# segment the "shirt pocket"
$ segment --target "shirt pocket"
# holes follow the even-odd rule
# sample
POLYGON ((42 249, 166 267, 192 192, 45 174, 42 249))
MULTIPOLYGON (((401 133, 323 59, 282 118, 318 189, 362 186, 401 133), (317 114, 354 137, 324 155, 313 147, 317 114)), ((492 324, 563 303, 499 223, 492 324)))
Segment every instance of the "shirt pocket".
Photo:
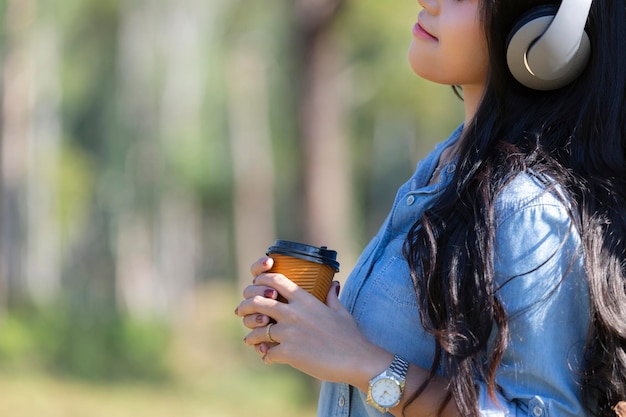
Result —
POLYGON ((388 304, 389 307, 396 307, 407 308, 413 310, 417 308, 417 304, 415 292, 408 264, 404 257, 394 255, 383 260, 380 267, 373 270, 369 280, 373 296, 381 299, 383 304, 388 304))
MULTIPOLYGON (((388 350, 416 359, 423 353, 419 347, 428 337, 421 325, 415 293, 407 262, 398 251, 396 247, 392 255, 388 253, 378 261, 365 281, 356 301, 353 313, 356 320, 364 334, 370 341, 388 350)), ((402 241, 394 243, 401 245, 402 241)))

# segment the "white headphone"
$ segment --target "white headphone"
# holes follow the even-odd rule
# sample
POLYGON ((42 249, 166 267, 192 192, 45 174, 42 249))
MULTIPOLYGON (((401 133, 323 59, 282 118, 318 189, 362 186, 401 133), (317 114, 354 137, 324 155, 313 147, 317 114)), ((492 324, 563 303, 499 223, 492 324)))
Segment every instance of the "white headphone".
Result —
POLYGON ((525 86, 537 90, 554 90, 569 84, 580 75, 588 63, 591 49, 589 38, 585 31, 586 24, 592 0, 564 0, 559 7, 548 5, 540 6, 531 10, 522 16, 512 30, 507 43, 507 61, 509 69, 515 79, 525 86))

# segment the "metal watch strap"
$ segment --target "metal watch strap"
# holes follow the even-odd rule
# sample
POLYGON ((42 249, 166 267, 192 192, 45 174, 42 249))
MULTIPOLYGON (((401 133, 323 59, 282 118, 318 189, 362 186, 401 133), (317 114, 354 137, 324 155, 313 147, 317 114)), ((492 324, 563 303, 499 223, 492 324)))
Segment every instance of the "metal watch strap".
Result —
POLYGON ((389 371, 398 377, 400 381, 405 381, 406 377, 408 371, 409 363, 403 358, 397 355, 394 355, 394 358, 389 368, 389 371))

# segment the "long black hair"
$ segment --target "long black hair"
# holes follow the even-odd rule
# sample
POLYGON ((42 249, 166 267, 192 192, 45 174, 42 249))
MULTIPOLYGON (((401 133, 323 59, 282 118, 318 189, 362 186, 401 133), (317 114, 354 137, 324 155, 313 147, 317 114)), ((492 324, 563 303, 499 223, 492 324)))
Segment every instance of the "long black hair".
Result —
POLYGON ((484 376, 492 396, 496 387, 495 374, 507 345, 508 317, 499 301, 494 279, 494 203, 497 195, 515 173, 530 170, 547 173, 559 186, 572 208, 571 221, 582 239, 584 262, 590 290, 590 326, 585 352, 585 370, 580 380, 581 396, 589 413, 601 416, 615 416, 612 408, 618 401, 626 399, 626 49, 623 45, 626 34, 626 0, 594 0, 586 28, 592 44, 591 59, 583 74, 571 84, 556 91, 538 92, 525 88, 515 81, 506 67, 505 54, 507 37, 516 20, 526 11, 542 3, 535 0, 479 0, 489 51, 489 74, 485 92, 474 119, 465 129, 459 148, 459 163, 453 181, 431 210, 426 211, 410 231, 404 246, 404 254, 411 268, 423 324, 436 338, 438 346, 431 373, 440 368, 446 369, 450 378, 450 394, 463 416, 479 416, 474 379, 478 373, 484 376))

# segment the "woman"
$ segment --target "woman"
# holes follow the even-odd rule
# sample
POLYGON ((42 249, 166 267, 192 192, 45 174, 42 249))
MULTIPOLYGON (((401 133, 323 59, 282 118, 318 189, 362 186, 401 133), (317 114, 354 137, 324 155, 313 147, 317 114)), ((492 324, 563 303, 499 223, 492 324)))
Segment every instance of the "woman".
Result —
POLYGON ((273 260, 263 257, 252 266, 254 280, 236 311, 250 331, 244 341, 263 355, 265 363, 286 363, 323 381, 318 416, 429 416, 548 416, 615 415, 613 407, 626 397, 626 101, 626 4, 624 0, 595 0, 585 24, 591 50, 577 74, 552 89, 530 87, 513 77, 505 54, 524 13, 554 14, 558 6, 532 0, 419 0, 421 8, 408 55, 415 73, 431 81, 456 86, 462 91, 466 113, 464 123, 419 165, 413 177, 399 189, 392 211, 380 231, 364 251, 346 284, 339 303, 337 283, 323 305, 282 275, 268 273, 273 260), (279 293, 290 303, 276 302, 279 293))

